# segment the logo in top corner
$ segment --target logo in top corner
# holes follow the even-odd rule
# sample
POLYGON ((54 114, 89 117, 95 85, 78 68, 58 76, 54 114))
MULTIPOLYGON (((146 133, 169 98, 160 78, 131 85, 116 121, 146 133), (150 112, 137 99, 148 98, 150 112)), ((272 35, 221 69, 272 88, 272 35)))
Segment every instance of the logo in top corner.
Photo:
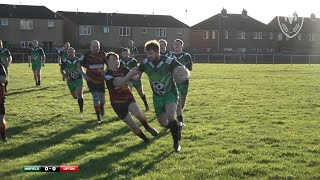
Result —
POLYGON ((288 38, 292 38, 296 36, 300 31, 303 25, 304 19, 304 17, 298 17, 298 14, 295 12, 294 12, 292 17, 281 17, 279 16, 277 17, 279 26, 281 30, 288 38))

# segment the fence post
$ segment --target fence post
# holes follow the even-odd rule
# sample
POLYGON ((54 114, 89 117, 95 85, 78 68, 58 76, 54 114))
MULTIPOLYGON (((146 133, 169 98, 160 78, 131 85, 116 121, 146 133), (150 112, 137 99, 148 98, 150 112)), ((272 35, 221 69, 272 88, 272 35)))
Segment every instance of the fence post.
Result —
POLYGON ((256 54, 256 64, 257 66, 258 59, 256 54))
POLYGON ((193 62, 196 63, 195 54, 194 53, 193 57, 194 55, 193 62))
POLYGON ((273 55, 273 66, 274 64, 274 53, 273 55))
POLYGON ((210 63, 210 58, 209 60, 210 55, 208 55, 208 63, 210 63))
POLYGON ((310 65, 310 54, 308 57, 309 63, 309 67, 310 65))
POLYGON ((225 56, 227 55, 224 55, 224 64, 226 64, 226 61, 225 56))
POLYGON ((241 53, 239 56, 239 60, 240 62, 238 63, 242 64, 241 57, 241 53))
POLYGON ((292 55, 290 56, 291 58, 291 67, 292 65, 292 55))

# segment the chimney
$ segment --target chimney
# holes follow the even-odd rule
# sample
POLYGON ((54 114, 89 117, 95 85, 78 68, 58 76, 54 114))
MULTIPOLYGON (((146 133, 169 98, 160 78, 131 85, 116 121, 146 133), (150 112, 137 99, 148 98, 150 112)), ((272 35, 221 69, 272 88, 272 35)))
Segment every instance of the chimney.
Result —
POLYGON ((316 16, 313 12, 310 17, 312 21, 313 20, 316 20, 316 16))
POLYGON ((249 16, 247 14, 247 12, 244 8, 242 11, 242 15, 245 17, 249 16))
POLYGON ((227 16, 227 10, 223 8, 221 11, 221 15, 223 16, 227 16))

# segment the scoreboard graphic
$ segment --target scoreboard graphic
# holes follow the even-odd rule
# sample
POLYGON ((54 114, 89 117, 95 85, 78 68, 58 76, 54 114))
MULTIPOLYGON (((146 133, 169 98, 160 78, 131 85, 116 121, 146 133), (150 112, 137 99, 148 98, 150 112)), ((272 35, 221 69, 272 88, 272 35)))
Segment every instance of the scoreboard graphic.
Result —
POLYGON ((52 166, 34 165, 30 165, 32 166, 23 166, 23 172, 60 172, 73 173, 78 172, 78 166, 72 165, 68 165, 52 166))

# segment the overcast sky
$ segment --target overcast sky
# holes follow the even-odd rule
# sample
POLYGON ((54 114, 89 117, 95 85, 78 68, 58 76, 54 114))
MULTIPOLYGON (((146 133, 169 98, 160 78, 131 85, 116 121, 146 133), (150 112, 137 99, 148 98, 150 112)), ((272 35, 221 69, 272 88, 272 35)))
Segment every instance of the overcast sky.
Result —
POLYGON ((191 26, 208 18, 220 12, 223 7, 230 13, 235 14, 240 14, 243 8, 248 11, 248 15, 262 22, 267 24, 276 16, 292 16, 293 12, 296 11, 300 17, 310 17, 310 13, 314 13, 316 17, 320 17, 320 1, 312 0, 295 1, 283 0, 267 0, 263 1, 251 0, 198 0, 194 1, 188 0, 162 0, 155 3, 157 1, 139 0, 119 0, 115 1, 111 0, 90 0, 86 1, 82 0, 0 0, 0 4, 12 4, 33 5, 43 5, 55 12, 56 10, 67 11, 76 11, 95 12, 102 12, 111 13, 115 12, 133 14, 148 14, 167 15, 171 15, 181 21, 191 26))

